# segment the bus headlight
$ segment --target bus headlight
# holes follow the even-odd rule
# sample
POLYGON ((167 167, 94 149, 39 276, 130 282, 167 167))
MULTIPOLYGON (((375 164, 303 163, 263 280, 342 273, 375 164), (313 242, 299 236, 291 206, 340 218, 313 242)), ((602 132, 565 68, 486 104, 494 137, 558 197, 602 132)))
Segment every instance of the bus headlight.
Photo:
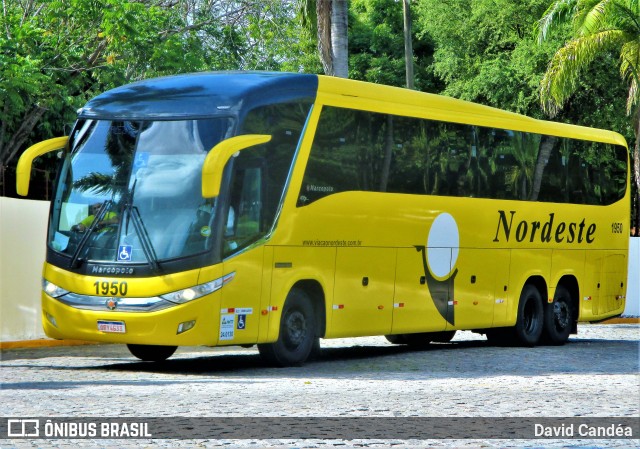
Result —
POLYGON ((234 278, 236 272, 233 272, 225 276, 206 283, 162 295, 160 297, 174 303, 180 304, 188 302, 216 291, 220 289, 234 278))
POLYGON ((63 289, 55 284, 54 284, 43 278, 42 281, 42 287, 45 293, 54 298, 57 298, 66 294, 70 291, 63 289))

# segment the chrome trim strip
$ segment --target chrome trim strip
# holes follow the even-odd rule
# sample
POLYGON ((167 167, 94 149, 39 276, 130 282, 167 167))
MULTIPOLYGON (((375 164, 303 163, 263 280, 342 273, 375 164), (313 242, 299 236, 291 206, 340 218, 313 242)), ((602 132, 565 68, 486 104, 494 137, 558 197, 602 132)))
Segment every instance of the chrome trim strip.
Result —
POLYGON ((125 297, 126 298, 83 295, 73 293, 69 293, 57 298, 53 298, 71 307, 87 310, 91 310, 105 312, 149 312, 161 310, 171 307, 176 306, 177 304, 156 296, 156 297, 139 298, 125 297), (118 303, 115 309, 111 309, 106 305, 110 300, 114 300, 118 303))

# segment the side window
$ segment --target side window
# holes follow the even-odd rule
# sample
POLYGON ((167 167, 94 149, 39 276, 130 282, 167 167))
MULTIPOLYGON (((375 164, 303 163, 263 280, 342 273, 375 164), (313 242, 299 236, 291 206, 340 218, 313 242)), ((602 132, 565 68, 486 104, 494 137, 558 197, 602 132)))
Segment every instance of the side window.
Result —
MULTIPOLYGON (((266 167, 263 159, 250 157, 241 159, 238 157, 235 163, 231 184, 231 193, 228 206, 227 215, 224 226, 224 250, 225 256, 247 246, 264 236, 268 230, 264 217, 265 211, 264 204, 266 190, 265 185, 265 177, 266 167)), ((250 148, 244 152, 251 152, 250 148)))
POLYGON ((421 119, 330 107, 323 107, 298 199, 298 206, 304 206, 332 194, 349 191, 368 191, 413 194, 586 204, 609 204, 622 198, 626 188, 626 149, 617 146, 532 133, 421 119))
POLYGON ((298 200, 298 206, 304 206, 329 195, 347 191, 364 190, 379 191, 382 159, 381 152, 381 135, 385 127, 383 115, 347 109, 324 107, 318 125, 298 200))
POLYGON ((242 119, 239 134, 266 134, 273 137, 268 143, 244 150, 234 159, 228 211, 225 226, 225 236, 224 255, 226 256, 254 242, 269 233, 274 224, 284 193, 288 177, 301 135, 311 108, 311 101, 301 100, 294 102, 266 105, 252 109, 242 119))

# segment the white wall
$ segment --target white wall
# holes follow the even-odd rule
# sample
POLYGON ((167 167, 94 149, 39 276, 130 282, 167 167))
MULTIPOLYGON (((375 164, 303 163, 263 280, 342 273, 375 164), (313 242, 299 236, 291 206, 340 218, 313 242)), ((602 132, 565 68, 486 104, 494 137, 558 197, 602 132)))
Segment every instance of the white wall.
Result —
MULTIPOLYGON (((40 318, 40 295, 42 266, 44 261, 46 232, 48 217, 49 202, 42 201, 22 200, 0 197, 0 341, 14 341, 44 338, 40 318)), ((640 316, 640 238, 632 238, 630 245, 630 257, 627 296, 627 303, 624 316, 640 316)))
POLYGON ((40 317, 40 297, 42 268, 45 256, 45 244, 49 205, 49 201, 34 201, 0 197, 0 341, 13 341, 44 338, 40 317))
POLYGON ((627 289, 627 296, 626 305, 624 313, 625 316, 640 316, 640 237, 630 238, 629 257, 629 263, 627 289))

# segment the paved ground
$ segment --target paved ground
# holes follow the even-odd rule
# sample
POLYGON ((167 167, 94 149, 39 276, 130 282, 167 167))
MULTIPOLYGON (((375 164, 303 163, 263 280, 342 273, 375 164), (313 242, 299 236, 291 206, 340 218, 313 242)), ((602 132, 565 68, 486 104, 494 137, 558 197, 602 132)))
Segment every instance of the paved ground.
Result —
MULTIPOLYGON (((7 417, 279 417, 585 417, 630 417, 640 420, 640 385, 639 362, 640 324, 609 324, 605 325, 582 325, 567 345, 561 347, 501 348, 489 346, 482 336, 466 332, 459 333, 451 344, 437 344, 426 350, 414 351, 390 344, 382 337, 323 341, 321 358, 300 368, 275 369, 264 367, 255 348, 181 348, 168 362, 159 365, 137 362, 123 346, 106 345, 4 350, 1 354, 0 415, 7 417)), ((471 446, 475 447, 536 446, 640 447, 640 438, 629 440, 493 440, 489 439, 449 440, 374 439, 362 440, 315 439, 309 440, 32 440, 0 440, 0 447, 378 447, 471 446)))

